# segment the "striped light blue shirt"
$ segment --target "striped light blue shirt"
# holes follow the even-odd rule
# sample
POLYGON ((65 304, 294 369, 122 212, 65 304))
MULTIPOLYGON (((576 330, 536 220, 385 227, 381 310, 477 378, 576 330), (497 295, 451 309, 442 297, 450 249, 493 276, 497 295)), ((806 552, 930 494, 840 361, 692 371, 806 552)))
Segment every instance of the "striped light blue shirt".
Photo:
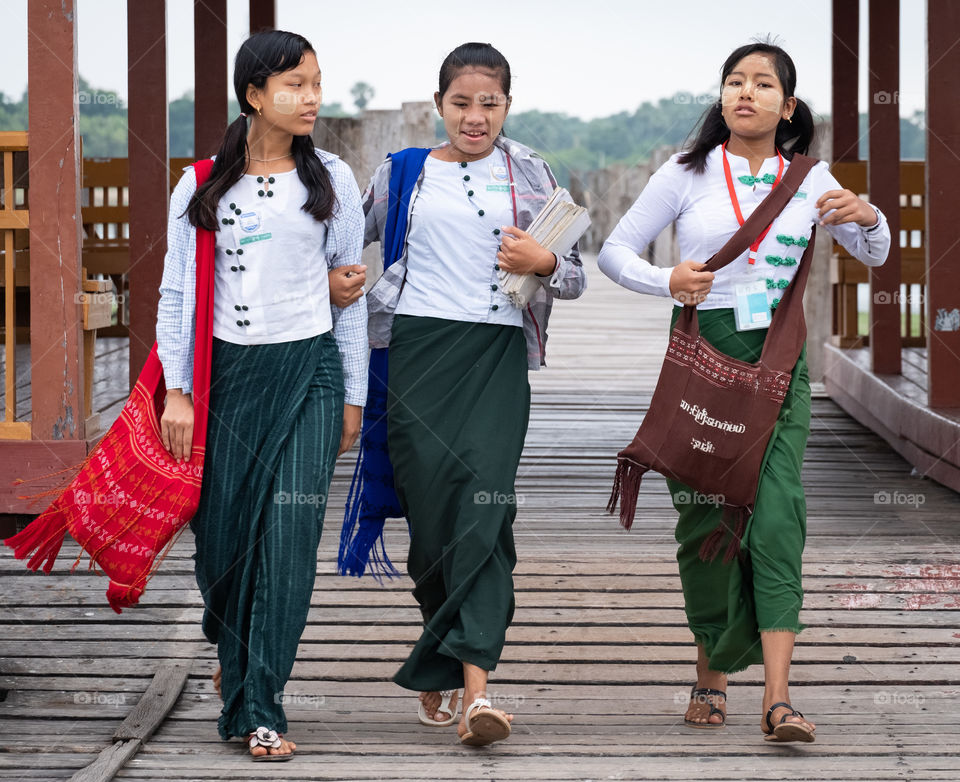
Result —
MULTIPOLYGON (((186 169, 171 198, 167 236, 167 252, 165 257, 157 324, 158 354, 164 369, 167 388, 181 388, 185 394, 192 392, 196 300, 195 229, 184 214, 196 187, 195 171, 191 168, 186 169)), ((327 222, 325 254, 329 268, 360 263, 363 244, 364 220, 359 191, 350 167, 334 155, 318 149, 317 154, 329 170, 337 201, 335 213, 327 222)), ((366 301, 362 296, 358 301, 343 309, 331 306, 334 336, 338 344, 344 367, 345 403, 362 407, 366 403, 367 323, 366 301)))

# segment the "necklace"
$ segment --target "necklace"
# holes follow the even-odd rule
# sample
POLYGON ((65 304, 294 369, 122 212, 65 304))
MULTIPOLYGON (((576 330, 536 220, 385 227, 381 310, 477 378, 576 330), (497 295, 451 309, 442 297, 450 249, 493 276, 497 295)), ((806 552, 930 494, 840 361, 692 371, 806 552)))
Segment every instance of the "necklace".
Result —
POLYGON ((292 153, 288 153, 282 156, 263 159, 259 158, 256 158, 249 154, 249 158, 251 161, 264 163, 271 162, 288 158, 293 156, 292 153))

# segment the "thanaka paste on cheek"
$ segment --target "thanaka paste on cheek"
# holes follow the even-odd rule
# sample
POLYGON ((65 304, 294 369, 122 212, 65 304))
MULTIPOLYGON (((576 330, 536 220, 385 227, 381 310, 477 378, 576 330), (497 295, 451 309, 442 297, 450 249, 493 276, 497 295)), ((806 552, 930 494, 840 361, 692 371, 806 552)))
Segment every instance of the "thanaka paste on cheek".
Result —
POLYGON ((273 97, 273 105, 275 110, 279 113, 285 115, 291 115, 295 113, 297 108, 297 96, 292 92, 280 90, 275 93, 273 97))

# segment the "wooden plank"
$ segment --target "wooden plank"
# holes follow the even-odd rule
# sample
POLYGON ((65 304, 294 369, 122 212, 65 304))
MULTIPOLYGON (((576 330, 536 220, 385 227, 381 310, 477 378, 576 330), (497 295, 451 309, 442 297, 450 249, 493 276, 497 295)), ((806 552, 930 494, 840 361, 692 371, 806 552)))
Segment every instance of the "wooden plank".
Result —
POLYGON ((104 749, 93 763, 80 770, 70 777, 70 782, 108 782, 114 778, 116 774, 140 749, 140 742, 135 740, 117 741, 111 746, 104 749))
POLYGON ((130 712, 114 734, 114 739, 120 741, 133 739, 145 744, 176 702, 189 675, 189 665, 162 665, 157 671, 153 679, 134 709, 130 712))
MULTIPOLYGON (((501 662, 491 678, 490 695, 517 715, 512 740, 479 755, 463 752, 452 732, 424 729, 415 719, 416 696, 389 681, 421 630, 407 577, 379 584, 333 575, 339 520, 353 463, 348 456, 338 464, 319 554, 315 599, 286 691, 290 736, 299 742, 298 758, 282 772, 300 779, 602 779, 845 779, 960 779, 959 724, 953 719, 960 678, 960 613, 947 605, 960 596, 956 494, 910 475, 910 466, 829 400, 817 399, 805 466, 809 526, 804 565, 808 630, 799 636, 792 670, 791 698, 818 723, 818 743, 800 748, 764 745, 758 729, 764 676, 760 665, 729 678, 729 727, 713 735, 681 727, 693 672, 695 651, 682 607, 673 534, 676 517, 661 477, 645 481, 637 530, 624 534, 604 511, 615 451, 631 437, 650 400, 665 342, 669 305, 619 290, 591 271, 590 294, 583 302, 558 302, 551 323, 550 370, 531 375, 534 403, 517 489, 526 498, 514 526, 519 560, 515 577, 518 605, 501 662), (877 491, 923 492, 921 507, 875 504, 877 491)), ((265 779, 262 767, 251 764, 239 742, 220 742, 215 725, 221 706, 209 678, 217 665, 214 648, 201 636, 191 537, 183 535, 144 595, 143 606, 116 616, 103 601, 104 579, 86 571, 66 572, 79 550, 68 541, 54 576, 27 575, 6 551, 0 558, 9 611, 0 627, 0 656, 5 656, 0 717, 31 737, 30 752, 0 753, 0 779, 60 779, 90 763, 149 684, 150 661, 190 666, 182 693, 146 746, 116 776, 126 779, 265 779), (35 766, 40 752, 48 768, 35 766)), ((385 539, 392 557, 400 567, 409 542, 402 522, 390 522, 385 539)))

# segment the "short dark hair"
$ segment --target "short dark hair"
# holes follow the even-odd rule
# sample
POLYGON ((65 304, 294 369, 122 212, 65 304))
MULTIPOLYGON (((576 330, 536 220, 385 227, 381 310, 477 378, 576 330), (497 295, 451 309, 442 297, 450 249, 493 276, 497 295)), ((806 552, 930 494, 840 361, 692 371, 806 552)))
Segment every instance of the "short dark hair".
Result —
POLYGON ((509 63, 502 53, 489 43, 468 42, 459 46, 447 55, 441 66, 439 74, 439 95, 442 99, 452 82, 463 69, 471 67, 489 70, 497 74, 499 78, 501 89, 504 95, 509 97, 511 84, 511 73, 509 63))

